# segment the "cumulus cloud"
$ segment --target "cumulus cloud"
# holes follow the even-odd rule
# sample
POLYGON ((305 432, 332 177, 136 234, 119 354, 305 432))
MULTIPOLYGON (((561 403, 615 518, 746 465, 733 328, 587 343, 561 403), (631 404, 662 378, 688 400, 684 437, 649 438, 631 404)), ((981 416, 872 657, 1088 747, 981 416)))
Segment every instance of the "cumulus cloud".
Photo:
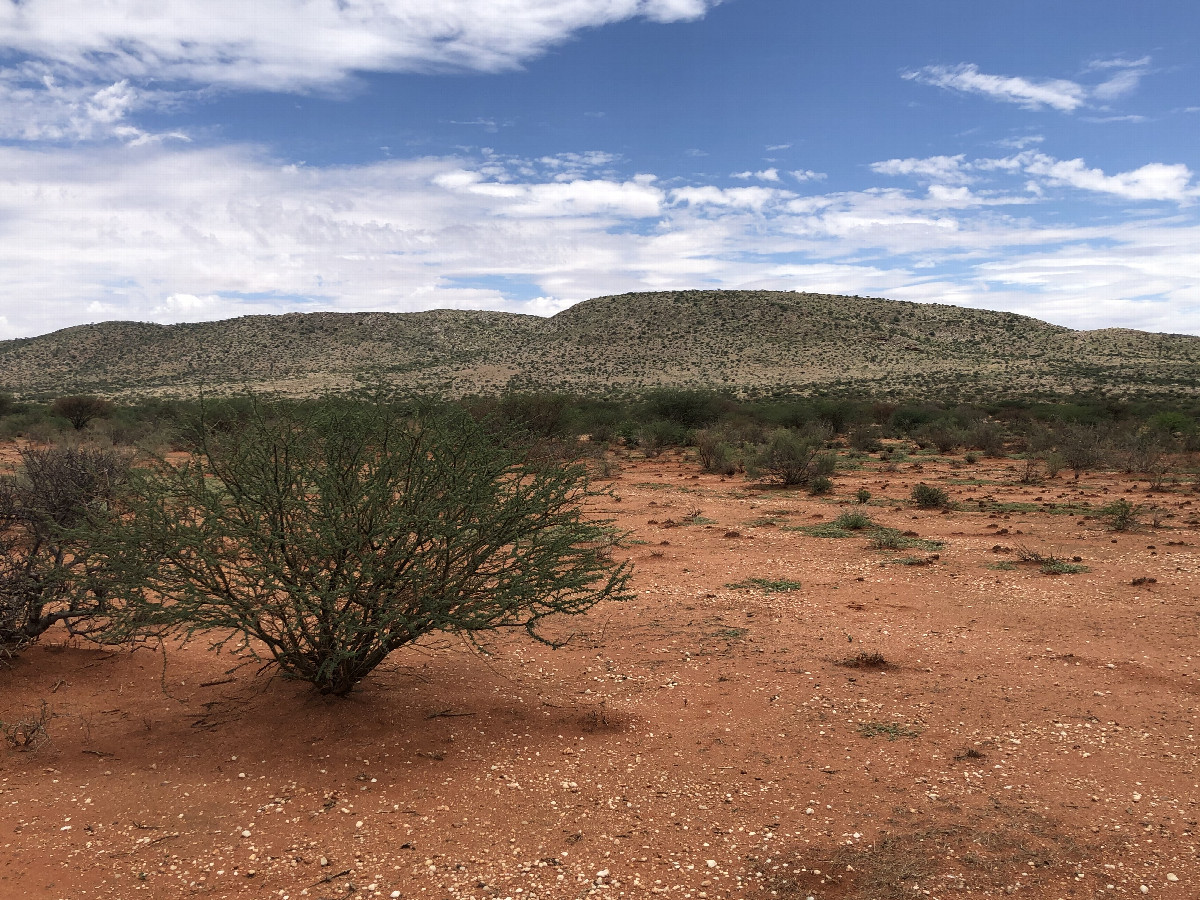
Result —
POLYGON ((827 178, 827 173, 819 172, 808 169, 802 169, 800 170, 793 170, 788 173, 795 179, 800 182, 813 181, 820 181, 827 178))
POLYGON ((307 89, 336 83, 357 72, 500 71, 514 68, 585 29, 638 18, 662 23, 699 19, 720 0, 508 0, 256 0, 158 0, 149 4, 135 0, 0 0, 0 49, 103 79, 153 79, 274 90, 307 89))
POLYGON ((770 182, 778 182, 780 179, 778 170, 775 168, 769 168, 764 170, 754 171, 749 170, 730 174, 732 178, 743 180, 755 179, 770 182))
POLYGON ((960 154, 955 156, 937 156, 921 158, 892 159, 871 164, 870 169, 877 174, 893 176, 907 176, 943 184, 966 184, 974 179, 964 164, 965 156, 960 154))
POLYGON ((116 138, 129 144, 140 144, 163 139, 188 139, 181 133, 151 134, 132 124, 129 117, 137 111, 168 108, 178 102, 179 94, 136 88, 127 78, 108 84, 83 83, 62 78, 43 65, 27 64, 0 70, 0 140, 75 142, 116 138))
POLYGON ((1025 189, 1043 195, 1048 187, 1067 187, 1109 195, 1133 201, 1164 201, 1187 205, 1200 196, 1200 189, 1193 183, 1194 175, 1185 164, 1151 163, 1127 172, 1108 174, 1098 168, 1089 168, 1082 159, 1061 160, 1039 151, 1028 150, 1006 157, 966 160, 965 155, 885 160, 871 164, 870 169, 879 175, 906 176, 931 185, 931 193, 945 199, 964 196, 960 190, 952 191, 947 187, 973 184, 989 172, 1032 176, 1025 189))
POLYGON ((1127 172, 1108 175, 1098 168, 1088 168, 1082 159, 1058 160, 1043 154, 1035 154, 1024 165, 1024 171, 1032 175, 1041 176, 1051 183, 1107 194, 1130 200, 1144 200, 1186 203, 1200 196, 1200 192, 1193 184, 1193 174, 1185 164, 1152 163, 1127 172))

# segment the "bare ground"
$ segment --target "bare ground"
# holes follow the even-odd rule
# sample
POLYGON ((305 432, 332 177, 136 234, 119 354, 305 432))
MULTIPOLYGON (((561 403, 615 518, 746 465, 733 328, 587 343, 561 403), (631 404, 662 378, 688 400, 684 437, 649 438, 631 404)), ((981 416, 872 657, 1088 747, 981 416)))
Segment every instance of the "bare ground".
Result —
POLYGON ((1197 730, 1200 654, 1200 497, 1188 484, 1157 494, 1113 473, 1024 485, 1015 460, 902 462, 892 470, 877 458, 839 476, 834 497, 820 498, 700 474, 696 462, 677 456, 622 462, 599 509, 633 532, 636 601, 599 607, 565 625, 576 637, 558 652, 506 634, 493 640, 489 659, 445 638, 399 653, 347 700, 330 700, 195 645, 115 653, 52 637, 0 672, 0 714, 10 738, 0 749, 0 897, 70 898, 297 897, 513 898, 680 897, 882 898, 1199 896, 1197 730), (891 552, 869 549, 867 534, 825 539, 796 528, 827 522, 852 507, 891 527, 944 543, 891 552), (1159 527, 1111 533, 1094 510, 1119 496, 1163 509, 1159 527), (906 499, 918 480, 945 486, 958 505, 950 512, 916 510, 906 499), (1018 558, 1022 549, 1085 565, 1087 572, 1050 576, 1018 558), (851 498, 864 485, 873 499, 861 508, 851 498))

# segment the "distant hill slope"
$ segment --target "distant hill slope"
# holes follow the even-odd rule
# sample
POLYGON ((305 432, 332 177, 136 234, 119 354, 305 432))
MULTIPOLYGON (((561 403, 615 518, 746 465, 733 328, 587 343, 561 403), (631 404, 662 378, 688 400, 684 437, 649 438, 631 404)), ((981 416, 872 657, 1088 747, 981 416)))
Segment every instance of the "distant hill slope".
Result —
POLYGON ((1200 338, 1113 329, 1080 333, 1016 314, 856 297, 768 291, 681 291, 597 297, 549 318, 483 311, 289 314, 170 326, 122 322, 79 326, 36 338, 0 342, 0 389, 35 398, 85 391, 116 397, 216 394, 252 390, 296 396, 346 392, 381 385, 405 393, 465 394, 494 392, 508 387, 594 393, 638 391, 657 386, 719 388, 755 392, 850 390, 885 396, 956 393, 964 398, 1089 393, 1127 396, 1200 393, 1200 338))

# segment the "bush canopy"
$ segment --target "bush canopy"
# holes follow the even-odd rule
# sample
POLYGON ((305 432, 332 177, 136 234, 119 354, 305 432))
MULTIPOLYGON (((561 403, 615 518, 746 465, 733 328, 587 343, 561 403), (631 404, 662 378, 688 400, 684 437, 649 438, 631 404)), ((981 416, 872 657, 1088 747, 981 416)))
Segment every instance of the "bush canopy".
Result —
POLYGON ((182 464, 162 462, 140 474, 122 522, 99 537, 109 569, 117 573, 128 633, 211 633, 215 645, 266 660, 286 676, 309 681, 323 693, 345 695, 393 651, 433 631, 451 631, 472 637, 478 632, 518 626, 540 641, 554 643, 540 628, 551 617, 585 612, 600 601, 626 599, 630 564, 616 562, 609 553, 620 537, 607 522, 585 518, 581 504, 593 495, 583 464, 550 461, 488 431, 454 408, 404 415, 381 406, 324 404, 256 409, 239 429, 199 427, 196 448, 182 464))

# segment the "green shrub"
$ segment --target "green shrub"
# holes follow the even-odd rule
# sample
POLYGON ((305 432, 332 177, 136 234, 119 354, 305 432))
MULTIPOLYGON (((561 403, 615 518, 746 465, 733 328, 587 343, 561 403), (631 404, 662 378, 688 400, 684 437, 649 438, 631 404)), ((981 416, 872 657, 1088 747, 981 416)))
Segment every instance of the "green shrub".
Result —
POLYGON ((310 682, 323 693, 345 695, 394 651, 434 631, 456 632, 472 639, 479 633, 520 626, 536 639, 552 642, 540 628, 555 616, 582 613, 604 599, 626 599, 630 565, 613 561, 610 551, 619 537, 608 524, 584 519, 580 505, 592 495, 583 464, 557 464, 525 450, 509 436, 490 433, 457 408, 405 418, 379 407, 330 404, 256 411, 245 427, 229 434, 201 428, 198 447, 183 465, 159 464, 141 475, 121 526, 99 542, 127 609, 119 628, 126 633, 212 633, 215 646, 267 660, 286 676, 310 682))
POLYGON ((19 450, 20 466, 16 474, 0 478, 0 654, 12 655, 32 643, 55 624, 64 623, 70 634, 90 636, 103 627, 97 622, 108 610, 104 569, 95 560, 80 527, 89 523, 94 530, 111 523, 115 502, 130 477, 130 458, 112 451, 65 446, 44 448, 28 447, 19 450))
POLYGON ((823 475, 819 475, 809 480, 807 487, 809 493, 814 496, 819 496, 829 494, 832 490, 834 485, 831 479, 823 475))
POLYGON ((1124 499, 1120 499, 1110 504, 1102 509, 1102 513, 1107 517, 1107 523, 1110 530, 1120 532, 1134 530, 1139 526, 1143 508, 1124 499))
POLYGON ((702 468, 705 472, 727 476, 733 475, 737 469, 737 460, 733 450, 725 438, 723 432, 712 429, 703 429, 695 434, 695 440, 702 468))
POLYGON ((927 509, 942 509, 950 507, 950 498, 945 490, 925 483, 920 483, 914 487, 911 493, 911 498, 918 508, 927 509))
POLYGON ((833 523, 836 527, 849 531, 855 531, 873 527, 875 524, 870 517, 864 513, 857 511, 847 511, 838 516, 833 523))
POLYGON ((872 496, 870 491, 864 487, 860 487, 855 494, 855 498, 859 504, 866 504, 872 496))
POLYGON ((752 476, 780 483, 786 486, 806 486, 815 478, 828 477, 836 470, 836 455, 822 450, 829 433, 817 430, 803 434, 787 429, 779 429, 772 434, 766 446, 760 449, 747 469, 752 476))

